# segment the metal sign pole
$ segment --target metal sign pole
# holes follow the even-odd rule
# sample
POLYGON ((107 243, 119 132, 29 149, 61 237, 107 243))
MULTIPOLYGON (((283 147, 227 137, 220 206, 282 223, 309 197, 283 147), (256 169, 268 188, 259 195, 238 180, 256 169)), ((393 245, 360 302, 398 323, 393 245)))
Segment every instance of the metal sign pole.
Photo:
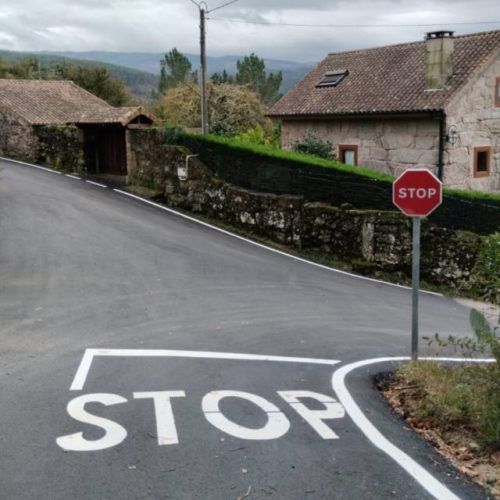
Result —
POLYGON ((418 335, 419 331, 418 314, 418 298, 420 275, 420 240, 421 218, 417 216, 418 217, 412 217, 413 221, 412 261, 412 327, 411 331, 412 335, 411 342, 411 348, 412 360, 418 360, 418 335))

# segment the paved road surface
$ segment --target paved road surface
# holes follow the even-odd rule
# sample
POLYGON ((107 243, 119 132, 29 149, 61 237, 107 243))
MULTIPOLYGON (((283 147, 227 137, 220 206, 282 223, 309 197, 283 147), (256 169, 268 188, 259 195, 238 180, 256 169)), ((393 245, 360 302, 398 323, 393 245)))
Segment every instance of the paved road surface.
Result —
MULTIPOLYGON (((407 290, 326 271, 238 240, 107 189, 26 166, 4 162, 0 164, 0 499, 287 499, 432 498, 431 494, 390 456, 375 447, 348 416, 331 386, 332 373, 341 366, 363 359, 408 354, 410 294, 407 290), (240 353, 258 356, 224 356, 212 353, 240 353), (309 359, 285 360, 266 356, 309 359)), ((416 438, 389 412, 372 387, 369 376, 392 365, 385 363, 357 369, 347 379, 347 388, 371 422, 402 451, 414 458, 440 483, 462 498, 483 498, 483 492, 446 467, 427 444, 416 438)), ((421 294, 422 334, 468 333, 468 310, 446 298, 421 294)))

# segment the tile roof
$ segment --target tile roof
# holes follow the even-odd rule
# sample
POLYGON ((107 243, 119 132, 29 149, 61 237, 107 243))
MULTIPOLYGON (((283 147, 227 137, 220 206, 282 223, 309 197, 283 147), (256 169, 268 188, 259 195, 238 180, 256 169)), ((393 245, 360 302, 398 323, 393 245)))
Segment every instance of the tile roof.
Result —
POLYGON ((445 89, 437 91, 426 91, 426 41, 339 53, 330 54, 301 82, 292 89, 270 109, 269 115, 279 117, 348 114, 365 114, 432 111, 442 110, 453 95, 465 84, 468 79, 496 48, 500 48, 500 31, 491 31, 476 34, 454 37, 454 74, 445 89), (338 70, 340 68, 348 70, 349 74, 337 87, 315 87, 326 72, 338 70))
POLYGON ((154 121, 154 117, 146 113, 142 107, 114 107, 70 81, 44 80, 28 80, 0 79, 0 109, 8 109, 32 125, 57 124, 90 124, 103 123, 127 125, 132 120, 140 115, 145 115, 154 121))

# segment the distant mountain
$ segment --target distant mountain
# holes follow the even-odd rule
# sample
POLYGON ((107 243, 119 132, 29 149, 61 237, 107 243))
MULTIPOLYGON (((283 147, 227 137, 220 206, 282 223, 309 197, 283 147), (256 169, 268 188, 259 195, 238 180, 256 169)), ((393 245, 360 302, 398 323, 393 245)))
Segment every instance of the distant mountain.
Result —
POLYGON ((86 66, 97 65, 105 67, 111 75, 121 79, 132 94, 143 99, 147 99, 151 96, 151 92, 157 89, 159 77, 155 74, 120 65, 107 63, 102 61, 65 56, 61 56, 56 54, 43 52, 28 52, 6 51, 0 50, 0 58, 9 61, 14 61, 29 57, 33 57, 39 60, 40 63, 44 68, 54 66, 59 63, 66 62, 81 66, 86 66))
MULTIPOLYGON (((67 51, 53 52, 24 52, 4 51, 0 50, 0 58, 8 60, 16 60, 30 56, 38 58, 42 65, 49 66, 65 61, 80 65, 85 64, 92 65, 99 64, 105 67, 112 75, 122 79, 129 90, 135 95, 142 98, 149 98, 152 91, 157 89, 160 66, 160 61, 164 54, 160 53, 129 53, 96 51, 82 52, 71 52, 67 51)), ((300 63, 286 60, 264 59, 267 71, 283 71, 283 82, 280 90, 283 94, 304 77, 312 68, 314 64, 300 63)), ((208 75, 225 70, 230 74, 235 74, 237 60, 244 56, 224 56, 222 57, 207 57, 207 65, 208 75)), ((195 69, 199 67, 199 55, 185 54, 195 69)))
MULTIPOLYGON (((62 56, 66 58, 97 61, 103 62, 109 64, 129 67, 145 72, 159 74, 160 70, 160 61, 164 54, 162 53, 132 53, 93 51, 88 52, 51 52, 47 54, 62 56)), ((300 63, 286 60, 264 59, 267 71, 283 71, 283 81, 281 92, 285 92, 296 83, 302 79, 313 67, 314 63, 300 63)), ((236 64, 238 60, 243 58, 243 56, 234 56, 210 57, 207 57, 207 70, 209 75, 225 70, 232 75, 236 72, 236 64)), ((185 54, 190 61, 194 69, 198 68, 199 64, 199 56, 194 54, 185 54)))

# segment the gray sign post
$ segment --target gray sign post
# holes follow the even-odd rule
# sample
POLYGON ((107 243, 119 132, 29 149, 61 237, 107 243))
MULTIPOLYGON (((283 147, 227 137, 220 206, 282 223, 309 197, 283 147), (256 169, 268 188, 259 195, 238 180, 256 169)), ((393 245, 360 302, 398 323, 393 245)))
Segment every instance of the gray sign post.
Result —
POLYGON ((411 339, 411 354, 412 360, 418 360, 418 346, 419 324, 419 295, 418 297, 420 278, 420 244, 421 222, 421 217, 412 217, 413 234, 412 241, 412 316, 411 339))
POLYGON ((406 215, 412 217, 412 302, 411 325, 411 356, 413 360, 418 360, 419 309, 420 259, 421 219, 428 215, 442 203, 442 182, 427 169, 408 169, 399 176, 393 184, 393 203, 406 215))

